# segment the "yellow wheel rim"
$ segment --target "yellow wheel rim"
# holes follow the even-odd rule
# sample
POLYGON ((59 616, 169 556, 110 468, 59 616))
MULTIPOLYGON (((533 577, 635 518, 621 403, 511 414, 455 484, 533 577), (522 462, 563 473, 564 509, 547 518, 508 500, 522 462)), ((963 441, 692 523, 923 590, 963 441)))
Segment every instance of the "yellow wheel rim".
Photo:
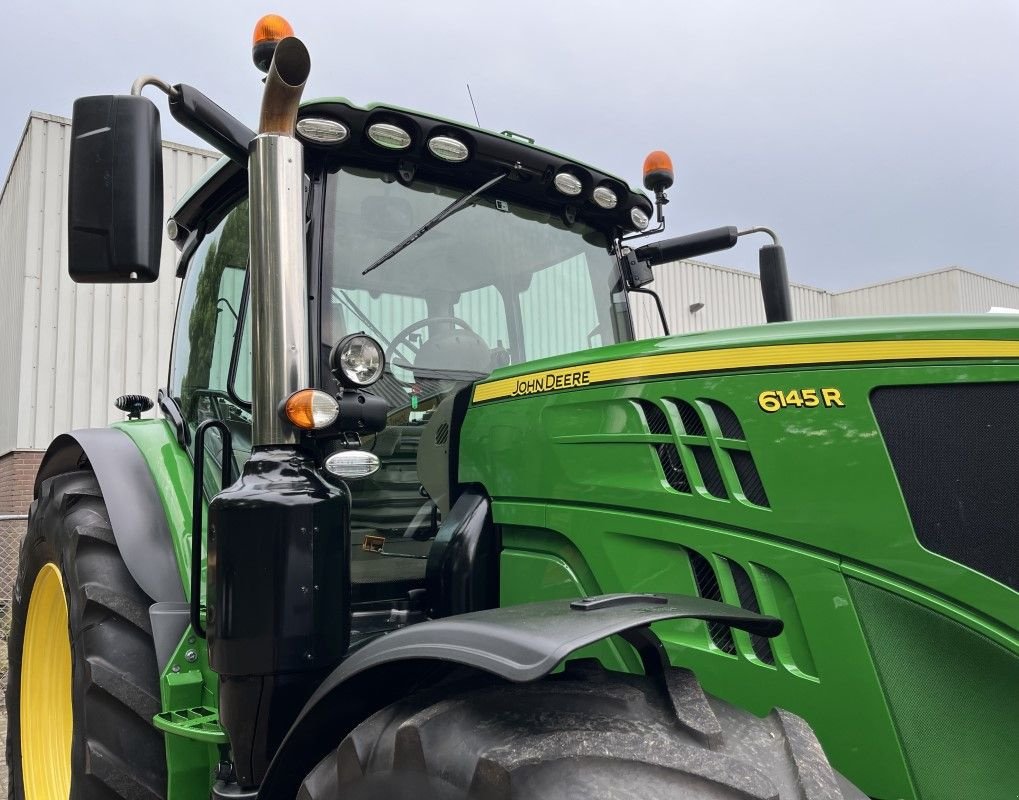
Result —
POLYGON ((22 774, 26 800, 67 800, 70 794, 72 723, 72 675, 67 606, 60 570, 54 563, 46 563, 35 578, 29 602, 21 669, 20 717, 22 774))

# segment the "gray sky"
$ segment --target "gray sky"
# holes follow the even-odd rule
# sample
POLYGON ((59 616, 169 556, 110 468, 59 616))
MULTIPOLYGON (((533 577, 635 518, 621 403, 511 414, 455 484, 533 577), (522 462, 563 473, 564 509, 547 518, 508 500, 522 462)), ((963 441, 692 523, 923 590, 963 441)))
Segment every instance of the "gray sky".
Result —
MULTIPOLYGON (((126 92, 137 74, 152 72, 172 82, 192 83, 253 127, 260 95, 260 75, 250 63, 250 30, 262 12, 283 12, 310 48, 313 64, 307 97, 343 95, 357 102, 384 101, 467 121, 474 118, 464 85, 469 79, 483 127, 520 131, 546 146, 609 170, 638 186, 643 156, 652 148, 670 151, 678 173, 668 209, 671 235, 722 225, 770 224, 784 240, 792 280, 836 290, 955 264, 1019 282, 1017 219, 1019 208, 1019 4, 1013 0, 799 0, 714 0, 489 2, 394 0, 385 3, 291 2, 274 7, 248 2, 61 2, 6 0, 0 65, 10 76, 0 121, 0 168, 5 174, 30 109, 69 116, 76 95, 126 92)), ((756 245, 747 242, 711 261, 756 270, 756 245)), ((161 100, 164 138, 199 144, 170 118, 161 100)))

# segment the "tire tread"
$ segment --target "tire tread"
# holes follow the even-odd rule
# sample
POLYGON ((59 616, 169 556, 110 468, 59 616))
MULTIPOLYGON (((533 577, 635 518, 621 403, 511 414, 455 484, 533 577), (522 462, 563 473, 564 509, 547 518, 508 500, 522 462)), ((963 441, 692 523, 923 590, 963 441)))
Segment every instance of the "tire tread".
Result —
POLYGON ((493 684, 460 692, 448 686, 417 694, 381 710, 352 731, 308 776, 301 787, 300 800, 335 800, 376 796, 514 800, 518 798, 601 797, 602 779, 614 784, 606 796, 657 800, 672 797, 744 800, 865 800, 857 791, 843 792, 813 732, 800 718, 780 710, 763 719, 707 695, 691 671, 673 667, 662 680, 611 672, 591 662, 565 668, 564 674, 525 684, 493 684), (414 795, 414 786, 424 787, 432 794, 414 795))
MULTIPOLYGON (((13 618, 7 703, 13 718, 19 713, 20 652, 26 608, 35 572, 48 560, 59 564, 67 590, 73 666, 74 734, 72 745, 72 784, 70 800, 163 800, 166 795, 166 766, 164 737, 151 721, 160 708, 159 678, 148 610, 151 602, 132 578, 118 550, 101 490, 93 472, 81 470, 48 478, 41 484, 38 499, 33 502, 27 531, 22 543, 18 580, 13 591, 13 618)), ((10 798, 23 800, 16 719, 11 719, 7 746, 10 798)))

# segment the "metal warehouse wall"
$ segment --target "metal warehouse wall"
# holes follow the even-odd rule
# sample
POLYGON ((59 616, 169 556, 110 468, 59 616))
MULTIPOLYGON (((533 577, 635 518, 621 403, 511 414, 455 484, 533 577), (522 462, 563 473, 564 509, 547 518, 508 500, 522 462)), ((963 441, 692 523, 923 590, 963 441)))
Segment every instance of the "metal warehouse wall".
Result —
POLYGON ((984 312, 993 307, 1001 307, 1019 309, 1019 286, 1008 283, 962 269, 954 269, 958 273, 960 289, 960 311, 965 313, 974 312, 984 312))
POLYGON ((971 272, 960 268, 953 267, 947 269, 832 295, 835 316, 859 316, 918 313, 985 313, 992 307, 1019 308, 1019 286, 971 272))
MULTIPOLYGON (((899 314, 930 313, 948 313, 959 312, 959 286, 957 270, 946 270, 901 279, 836 294, 833 298, 833 309, 836 316, 842 317, 899 314)), ((979 311, 987 311, 985 306, 979 311)))
MULTIPOLYGON (((660 293, 672 333, 683 333, 766 323, 759 278, 753 274, 696 261, 681 261, 660 265, 654 269, 656 280, 648 287, 660 293), (691 313, 690 306, 702 302, 704 307, 691 313)), ((832 316, 831 294, 821 290, 794 284, 791 289, 794 317, 798 319, 820 319, 832 316)), ((639 337, 661 336, 662 331, 653 300, 647 296, 630 295, 636 331, 639 337)))
MULTIPOLYGON (((44 449, 56 433, 78 427, 101 426, 122 416, 113 406, 114 397, 126 392, 140 392, 154 398, 157 389, 165 383, 177 289, 174 269, 177 253, 170 242, 163 243, 160 281, 148 285, 116 286, 74 284, 67 275, 65 214, 70 121, 64 118, 32 112, 0 200, 0 304, 5 334, 0 342, 0 367, 7 376, 21 376, 0 403, 0 454, 13 449, 44 449)), ((165 211, 217 160, 213 153, 164 142, 163 153, 165 211)))
POLYGON ((0 375, 4 375, 5 387, 0 393, 0 455, 13 449, 17 437, 18 405, 17 379, 20 374, 20 347, 23 312, 24 261, 27 249, 28 189, 30 179, 29 158, 21 155, 24 148, 24 140, 0 194, 0 375))
MULTIPOLYGON (((838 293, 793 284, 792 291, 794 318, 800 320, 840 317, 949 313, 985 313, 992 307, 1019 308, 1019 286, 956 267, 838 293)), ((656 280, 648 286, 660 293, 673 334, 765 323, 759 278, 754 274, 694 261, 683 261, 655 267, 656 280), (693 313, 689 307, 701 302, 705 306, 693 313)), ((637 335, 641 337, 661 336, 662 331, 652 298, 632 294, 631 303, 637 335)))

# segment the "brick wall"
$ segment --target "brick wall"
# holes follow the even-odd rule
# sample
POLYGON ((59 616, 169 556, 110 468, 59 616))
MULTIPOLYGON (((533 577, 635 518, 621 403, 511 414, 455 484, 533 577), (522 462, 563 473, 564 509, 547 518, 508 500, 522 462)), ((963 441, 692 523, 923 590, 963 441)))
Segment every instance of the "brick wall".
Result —
POLYGON ((0 457, 0 514, 26 514, 33 497, 34 480, 43 455, 43 451, 12 451, 0 457))

